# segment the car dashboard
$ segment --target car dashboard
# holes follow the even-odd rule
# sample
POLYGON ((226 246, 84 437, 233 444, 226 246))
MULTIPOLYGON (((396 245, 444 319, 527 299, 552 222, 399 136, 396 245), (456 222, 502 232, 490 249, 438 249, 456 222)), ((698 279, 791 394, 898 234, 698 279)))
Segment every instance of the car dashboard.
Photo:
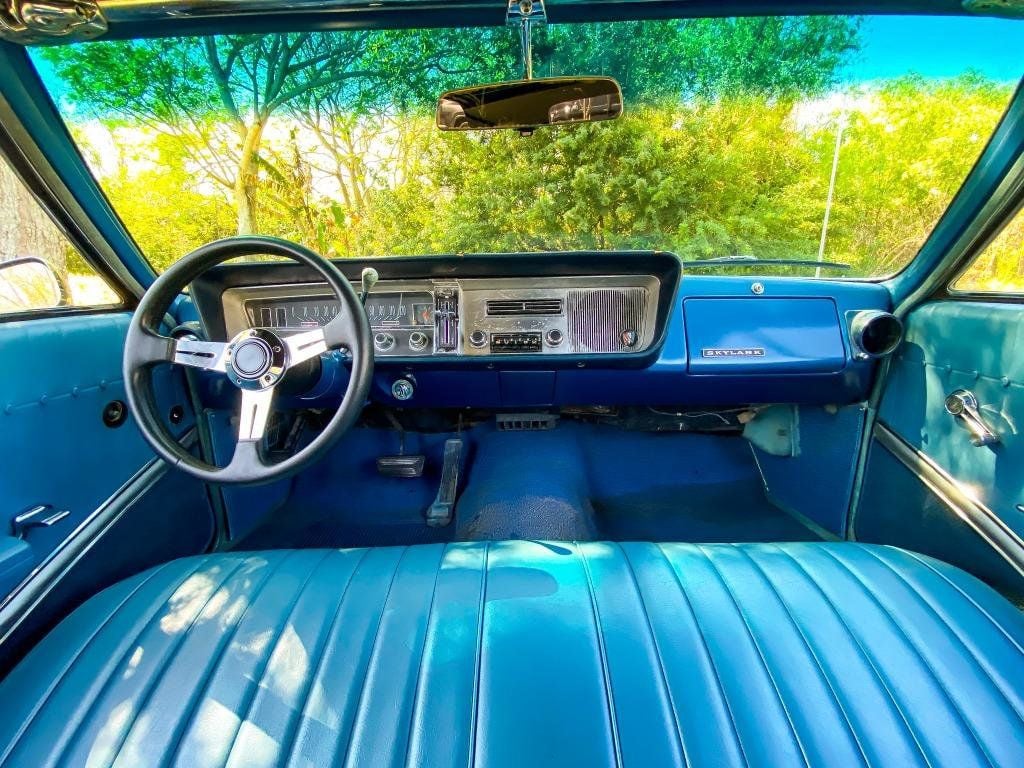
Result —
MULTIPOLYGON (((381 280, 367 297, 365 307, 373 334, 375 357, 427 359, 440 356, 486 357, 516 355, 553 356, 644 352, 654 343, 660 279, 653 275, 603 275, 591 277, 485 278, 445 280, 381 280)), ((228 336, 255 326, 288 332, 319 328, 338 314, 340 304, 328 291, 301 284, 227 289, 223 297, 223 310, 228 336)))
MULTIPOLYGON (((335 262, 358 289, 362 268, 372 266, 380 276, 364 304, 371 328, 376 366, 371 397, 380 403, 413 407, 477 407, 500 408, 692 404, 727 405, 775 402, 849 403, 866 398, 878 351, 864 348, 857 324, 867 316, 886 316, 889 293, 877 284, 793 278, 685 275, 678 257, 662 252, 593 252, 385 258, 335 262)), ((228 338, 250 327, 267 327, 286 334, 321 326, 336 316, 340 306, 322 281, 299 265, 286 263, 224 264, 197 280, 191 293, 208 338, 228 338)), ((341 396, 346 379, 344 351, 323 355, 316 379, 298 398, 313 405, 341 396)))

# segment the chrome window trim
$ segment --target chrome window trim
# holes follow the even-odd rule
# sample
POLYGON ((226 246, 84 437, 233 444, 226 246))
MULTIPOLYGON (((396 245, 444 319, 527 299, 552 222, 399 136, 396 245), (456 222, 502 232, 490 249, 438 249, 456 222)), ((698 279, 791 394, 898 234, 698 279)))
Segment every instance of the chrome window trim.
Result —
POLYGON ((960 483, 923 452, 915 448, 880 421, 875 424, 873 432, 874 439, 916 476, 947 508, 971 528, 1022 576, 1024 576, 1024 540, 1008 526, 997 514, 967 492, 960 483))

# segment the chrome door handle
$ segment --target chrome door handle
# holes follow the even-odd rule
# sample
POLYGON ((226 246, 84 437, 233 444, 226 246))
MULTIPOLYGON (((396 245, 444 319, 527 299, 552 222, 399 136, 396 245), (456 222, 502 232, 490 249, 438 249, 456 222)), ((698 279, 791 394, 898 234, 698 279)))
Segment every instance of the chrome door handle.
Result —
POLYGON ((957 420, 969 433, 972 444, 976 446, 982 446, 1000 443, 1000 438, 987 424, 981 414, 977 399, 971 391, 964 389, 958 389, 951 393, 945 400, 945 410, 957 420))
POLYGON ((15 537, 24 538, 29 528, 40 527, 50 527, 64 519, 71 514, 69 510, 54 510, 52 505, 45 504, 35 506, 16 516, 12 521, 12 532, 15 537))

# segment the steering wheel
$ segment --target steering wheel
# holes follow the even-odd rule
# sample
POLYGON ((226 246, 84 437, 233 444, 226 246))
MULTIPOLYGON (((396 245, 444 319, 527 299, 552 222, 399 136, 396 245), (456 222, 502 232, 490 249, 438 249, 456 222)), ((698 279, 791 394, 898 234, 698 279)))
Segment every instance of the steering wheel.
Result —
POLYGON ((133 315, 126 338, 123 371, 128 402, 143 435, 158 455, 183 471, 205 481, 224 484, 259 484, 287 476, 313 463, 353 424, 363 407, 372 378, 373 350, 369 323, 355 290, 337 267, 308 248, 280 239, 258 236, 228 237, 202 246, 171 266, 146 291, 133 315), (340 301, 340 313, 324 327, 284 336, 264 327, 245 330, 226 342, 168 338, 158 330, 173 301, 189 283, 211 268, 227 260, 244 255, 269 255, 290 258, 317 271, 340 301), (226 466, 218 467, 195 458, 172 437, 158 412, 152 381, 153 366, 161 363, 173 363, 221 373, 240 390, 241 403, 237 441, 232 458, 226 466), (321 433, 306 447, 283 461, 268 464, 260 449, 273 404, 276 386, 289 369, 339 346, 347 348, 351 355, 351 374, 341 405, 321 433))

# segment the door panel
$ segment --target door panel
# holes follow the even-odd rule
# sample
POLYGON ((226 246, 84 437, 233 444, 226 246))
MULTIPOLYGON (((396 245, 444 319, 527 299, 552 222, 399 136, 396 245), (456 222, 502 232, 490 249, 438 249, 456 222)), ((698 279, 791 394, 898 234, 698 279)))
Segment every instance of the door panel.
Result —
MULTIPOLYGON (((879 413, 880 428, 891 430, 909 449, 952 479, 967 495, 981 503, 1008 531, 1011 539, 1024 536, 1024 439, 1024 304, 990 302, 939 301, 915 309, 906 320, 906 340, 893 361, 879 413), (946 396, 958 389, 970 390, 977 398, 984 421, 999 435, 999 444, 975 446, 968 431, 944 409, 946 396)), ((904 482, 894 476, 898 467, 914 474, 909 467, 890 460, 892 451, 874 441, 854 530, 858 538, 906 545, 947 559, 950 549, 972 554, 964 566, 979 571, 978 552, 1000 559, 993 547, 978 548, 973 528, 937 518, 954 513, 949 503, 930 505, 923 511, 908 498, 916 494, 898 491, 904 482)))
MULTIPOLYGON (((129 416, 119 427, 108 427, 103 420, 104 408, 113 401, 126 401, 120 363, 130 316, 127 312, 94 315, 43 318, 0 324, 0 345, 6 368, 0 382, 0 513, 4 526, 0 542, 0 596, 6 593, 36 564, 46 556, 94 510, 155 456, 129 416), (23 545, 12 534, 13 518, 31 507, 42 504, 52 505, 53 510, 71 513, 50 528, 31 528, 25 533, 23 545)), ((154 378, 162 410, 181 405, 184 416, 173 430, 180 436, 193 425, 180 373, 165 365, 155 372, 154 378)))
POLYGON ((954 302, 938 302, 918 308, 909 318, 906 340, 890 376, 879 418, 913 447, 920 450, 961 483, 970 487, 976 497, 1019 534, 1024 534, 1024 514, 1015 506, 1024 502, 1024 441, 1020 433, 1024 423, 1024 306, 1012 304, 954 302), (975 447, 969 434, 944 408, 945 397, 959 388, 973 391, 981 406, 981 413, 1000 438, 998 445, 975 447))

